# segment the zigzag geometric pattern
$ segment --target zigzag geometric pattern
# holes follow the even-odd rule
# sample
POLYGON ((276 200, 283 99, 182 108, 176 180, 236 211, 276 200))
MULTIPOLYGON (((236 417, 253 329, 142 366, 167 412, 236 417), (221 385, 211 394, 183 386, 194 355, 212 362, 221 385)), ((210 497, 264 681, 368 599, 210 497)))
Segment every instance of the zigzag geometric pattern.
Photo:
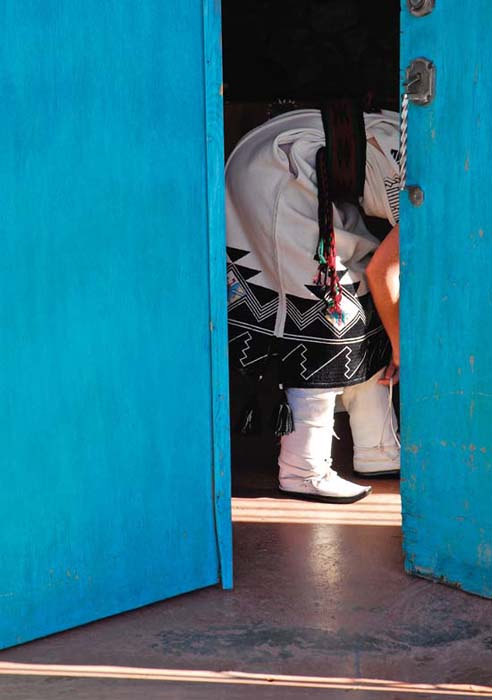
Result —
POLYGON ((233 353, 237 364, 243 369, 249 368, 268 358, 268 353, 270 342, 265 343, 261 346, 254 341, 254 336, 249 330, 245 330, 229 340, 229 344, 230 352, 233 353))
POLYGON ((397 221, 399 220, 399 210, 400 188, 400 175, 395 175, 392 177, 388 177, 384 178, 384 184, 388 201, 394 220, 397 221))
MULTIPOLYGON (((312 338, 313 334, 321 337, 325 336, 327 341, 334 336, 339 339, 349 335, 353 327, 360 322, 365 326, 367 321, 366 314, 358 298, 349 292, 347 288, 342 287, 342 311, 344 315, 343 324, 334 316, 326 313, 326 306, 323 300, 314 304, 311 300, 305 311, 299 308, 299 301, 304 301, 288 295, 287 300, 287 317, 301 333, 314 325, 310 333, 305 333, 312 338), (323 329, 329 330, 328 335, 323 329)), ((293 329, 289 328, 286 336, 291 336, 293 329)), ((317 294, 316 288, 310 287, 308 288, 317 294)), ((359 283, 350 286, 357 288, 359 283)))
MULTIPOLYGON (((282 338, 275 338, 275 355, 279 357, 281 368, 281 381, 287 386, 314 386, 337 387, 366 380, 387 361, 389 344, 376 313, 370 294, 357 295, 361 282, 342 284, 346 269, 338 271, 342 287, 343 324, 326 312, 322 289, 315 285, 305 286, 312 295, 309 299, 286 294, 286 315, 282 338)), ((280 299, 278 292, 250 282, 261 271, 238 264, 250 251, 228 248, 228 266, 229 349, 231 365, 250 372, 263 372, 264 362, 271 356, 280 299)))
POLYGON ((281 358, 281 362, 285 362, 290 358, 291 362, 294 355, 298 353, 300 370, 300 375, 305 382, 309 382, 314 375, 325 369, 331 364, 337 361, 339 364, 344 361, 345 373, 345 378, 350 379, 353 374, 353 369, 351 365, 351 361, 353 352, 349 346, 344 346, 337 352, 324 362, 321 366, 317 363, 315 367, 309 367, 309 353, 308 348, 304 343, 300 343, 281 358))
POLYGON ((237 261, 246 256, 249 252, 229 247, 227 250, 230 261, 227 266, 228 284, 228 307, 230 323, 247 327, 248 325, 259 326, 266 330, 273 332, 279 303, 279 294, 271 290, 254 284, 249 281, 261 271, 242 266, 237 264, 237 261))

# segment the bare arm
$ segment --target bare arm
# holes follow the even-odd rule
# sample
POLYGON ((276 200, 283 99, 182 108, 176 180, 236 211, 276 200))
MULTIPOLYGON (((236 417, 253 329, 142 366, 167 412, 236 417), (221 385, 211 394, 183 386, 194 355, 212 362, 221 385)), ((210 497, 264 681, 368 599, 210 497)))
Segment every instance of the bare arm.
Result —
POLYGON ((368 282, 375 304, 392 346, 393 358, 393 368, 389 367, 385 374, 385 378, 393 377, 397 382, 400 361, 399 340, 399 305, 400 289, 399 274, 400 270, 399 259, 399 225, 397 224, 391 231, 376 251, 366 270, 368 282))

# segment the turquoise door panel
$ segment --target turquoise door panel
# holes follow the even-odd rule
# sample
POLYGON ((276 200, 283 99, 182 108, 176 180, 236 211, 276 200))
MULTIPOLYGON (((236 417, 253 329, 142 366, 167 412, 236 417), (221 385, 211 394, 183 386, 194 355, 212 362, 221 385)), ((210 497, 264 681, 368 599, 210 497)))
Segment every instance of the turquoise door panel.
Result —
POLYGON ((438 580, 484 596, 492 597, 492 322, 492 201, 489 194, 492 156, 492 94, 490 87, 492 48, 486 29, 492 23, 492 6, 489 0, 438 0, 432 13, 420 18, 412 17, 402 2, 402 68, 422 55, 437 64, 436 98, 426 107, 410 106, 408 183, 419 185, 425 192, 425 203, 419 208, 411 206, 405 193, 402 198, 401 250, 402 264, 402 300, 401 305, 402 351, 403 499, 406 560, 408 571, 438 580))
POLYGON ((64 0, 5 0, 0 11, 0 241, 0 441, 2 460, 0 555, 0 646, 5 647, 220 581, 230 587, 231 575, 227 413, 223 274, 222 183, 217 163, 222 164, 221 142, 210 135, 220 132, 219 11, 201 0, 64 0))

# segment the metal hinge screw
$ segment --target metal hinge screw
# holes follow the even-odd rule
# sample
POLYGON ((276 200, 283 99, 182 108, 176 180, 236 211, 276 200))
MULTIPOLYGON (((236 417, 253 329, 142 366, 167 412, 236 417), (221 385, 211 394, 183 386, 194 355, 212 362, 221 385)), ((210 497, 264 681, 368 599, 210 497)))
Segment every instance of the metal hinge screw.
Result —
POLYGON ((407 0, 407 4, 410 11, 412 15, 419 17, 424 16, 431 13, 435 6, 435 0, 407 0))
POLYGON ((411 204, 416 207, 419 207, 423 205, 425 197, 424 192, 419 186, 407 186, 406 189, 408 193, 411 204))

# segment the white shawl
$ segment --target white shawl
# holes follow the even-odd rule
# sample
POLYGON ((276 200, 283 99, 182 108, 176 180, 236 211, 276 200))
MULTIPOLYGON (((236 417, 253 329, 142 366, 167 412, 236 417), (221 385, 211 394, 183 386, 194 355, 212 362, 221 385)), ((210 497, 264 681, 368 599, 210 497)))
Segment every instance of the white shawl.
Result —
MULTIPOLYGON (((365 277, 365 267, 380 241, 367 230, 357 206, 337 203, 334 214, 338 274, 343 290, 342 303, 343 321, 327 313, 319 288, 314 283, 318 265, 314 258, 319 236, 316 153, 326 142, 319 110, 304 110, 279 116, 246 135, 231 154, 226 168, 229 310, 231 361, 245 370, 257 367, 268 352, 271 336, 281 339, 281 360, 287 386, 317 385, 322 386, 340 386, 364 381, 387 362, 389 344, 373 308, 365 277)), ((398 174, 398 115, 389 113, 365 116, 367 135, 376 139, 380 149, 368 143, 365 190, 362 205, 368 215, 386 218, 393 224, 397 221, 397 210, 393 210, 388 196, 398 174)))

